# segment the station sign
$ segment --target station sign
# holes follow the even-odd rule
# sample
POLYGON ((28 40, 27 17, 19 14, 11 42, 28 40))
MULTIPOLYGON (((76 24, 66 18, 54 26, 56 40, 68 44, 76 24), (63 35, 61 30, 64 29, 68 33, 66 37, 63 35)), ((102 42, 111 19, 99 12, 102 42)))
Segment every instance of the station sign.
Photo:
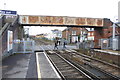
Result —
POLYGON ((5 10, 0 10, 0 14, 3 15, 16 15, 17 13, 17 11, 5 10))

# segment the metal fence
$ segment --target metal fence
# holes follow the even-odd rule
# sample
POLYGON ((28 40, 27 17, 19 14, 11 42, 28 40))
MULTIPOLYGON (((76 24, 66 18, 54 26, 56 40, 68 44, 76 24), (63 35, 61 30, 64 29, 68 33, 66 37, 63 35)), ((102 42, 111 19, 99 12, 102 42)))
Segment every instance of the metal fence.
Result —
POLYGON ((83 42, 79 43, 81 42, 77 43, 78 48, 89 49, 94 48, 94 42, 92 41, 88 42, 83 42))
POLYGON ((109 39, 100 39, 99 42, 100 40, 99 44, 100 43, 99 45, 101 46, 101 49, 109 49, 109 39))
POLYGON ((13 53, 33 53, 34 51, 34 45, 35 45, 34 41, 13 41, 13 53))
POLYGON ((114 40, 112 37, 111 37, 107 39, 99 39, 99 46, 101 46, 101 49, 109 49, 116 50, 120 50, 120 36, 115 36, 114 40))

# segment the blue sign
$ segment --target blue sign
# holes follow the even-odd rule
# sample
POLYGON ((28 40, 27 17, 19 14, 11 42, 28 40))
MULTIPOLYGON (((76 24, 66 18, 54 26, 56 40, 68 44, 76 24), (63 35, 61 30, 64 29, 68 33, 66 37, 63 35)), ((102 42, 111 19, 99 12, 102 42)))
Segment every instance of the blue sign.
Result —
POLYGON ((16 15, 17 13, 17 11, 4 10, 1 10, 1 14, 6 15, 16 15))

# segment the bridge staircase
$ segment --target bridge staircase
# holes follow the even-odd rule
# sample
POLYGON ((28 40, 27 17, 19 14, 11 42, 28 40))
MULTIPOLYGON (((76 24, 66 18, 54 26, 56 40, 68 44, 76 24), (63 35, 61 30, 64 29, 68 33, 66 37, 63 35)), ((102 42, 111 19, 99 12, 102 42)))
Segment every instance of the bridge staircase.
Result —
POLYGON ((10 50, 10 52, 7 50, 8 48, 7 44, 8 46, 8 35, 7 31, 10 30, 14 30, 11 28, 18 25, 18 17, 20 16, 16 15, 18 16, 13 16, 9 15, 11 16, 5 15, 4 15, 0 17, 0 56, 2 56, 2 58, 6 57, 12 54, 10 50))

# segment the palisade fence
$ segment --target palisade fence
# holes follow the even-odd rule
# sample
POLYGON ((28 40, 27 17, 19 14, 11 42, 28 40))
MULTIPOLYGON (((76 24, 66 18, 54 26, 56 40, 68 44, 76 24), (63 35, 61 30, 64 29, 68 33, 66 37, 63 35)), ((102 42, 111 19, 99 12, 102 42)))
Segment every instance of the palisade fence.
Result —
POLYGON ((34 49, 35 43, 32 39, 31 41, 13 41, 13 53, 34 53, 34 49))

